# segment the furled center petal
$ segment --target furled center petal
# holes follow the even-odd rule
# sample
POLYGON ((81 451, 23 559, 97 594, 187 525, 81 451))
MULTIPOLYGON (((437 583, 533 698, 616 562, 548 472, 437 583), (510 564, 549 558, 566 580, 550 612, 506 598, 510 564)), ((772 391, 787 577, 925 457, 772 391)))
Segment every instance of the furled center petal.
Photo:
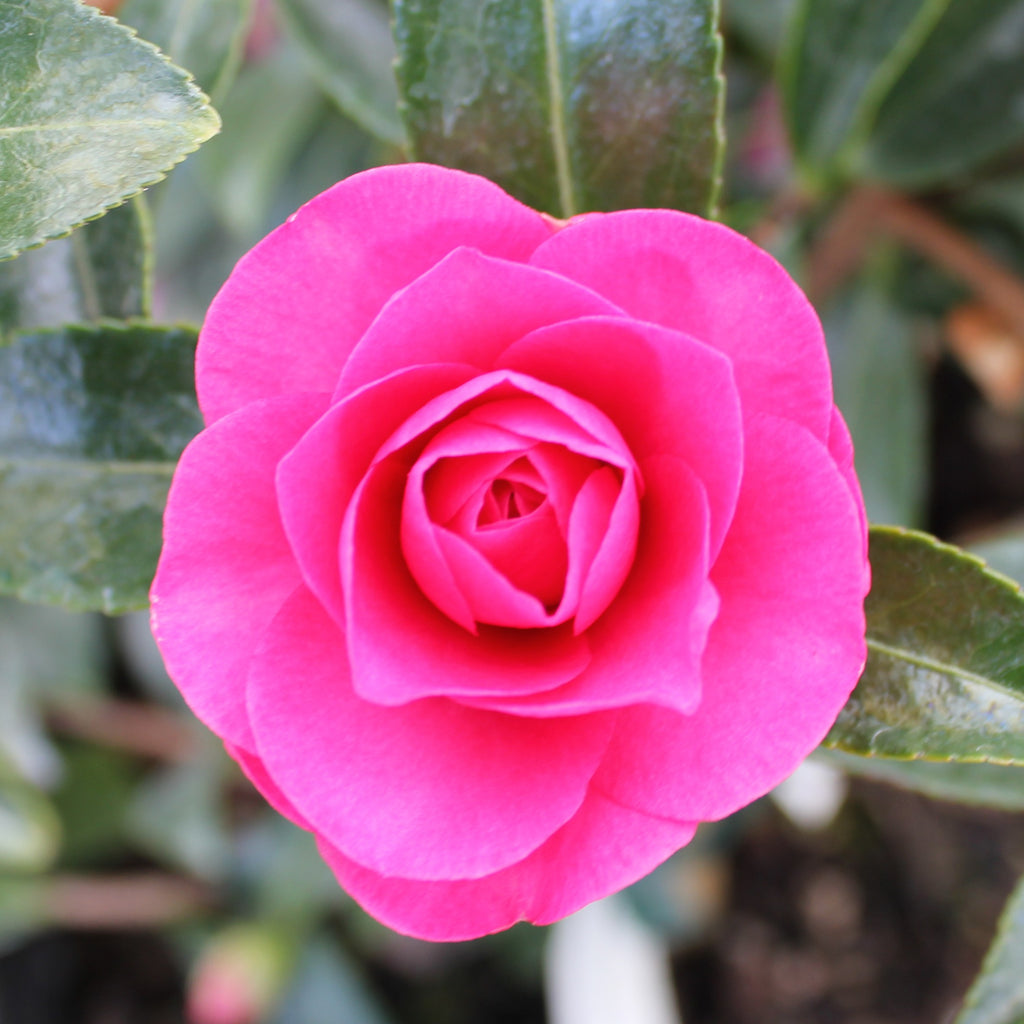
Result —
POLYGON ((425 446, 409 474, 403 504, 402 547, 409 570, 425 595, 445 614, 474 633, 479 623, 519 628, 549 627, 574 619, 583 629, 606 609, 629 572, 635 550, 639 519, 639 475, 629 451, 613 430, 600 439, 544 397, 505 391, 470 407, 447 423, 425 446))

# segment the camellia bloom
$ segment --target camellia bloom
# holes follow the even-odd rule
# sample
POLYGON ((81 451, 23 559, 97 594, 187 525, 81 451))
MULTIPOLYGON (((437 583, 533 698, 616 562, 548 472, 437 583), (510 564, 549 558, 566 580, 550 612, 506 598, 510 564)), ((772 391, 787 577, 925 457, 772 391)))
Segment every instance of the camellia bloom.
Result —
POLYGON ((775 261, 729 228, 674 211, 638 210, 552 221, 475 176, 421 164, 360 173, 314 199, 243 258, 212 305, 198 344, 197 389, 207 426, 184 453, 169 495, 163 553, 152 593, 154 632, 183 695, 276 808, 313 834, 341 883, 371 914, 405 934, 462 940, 522 921, 550 922, 642 876, 691 839, 698 822, 725 816, 774 787, 823 738, 865 664, 866 527, 847 430, 834 407, 821 327, 807 301, 775 261))

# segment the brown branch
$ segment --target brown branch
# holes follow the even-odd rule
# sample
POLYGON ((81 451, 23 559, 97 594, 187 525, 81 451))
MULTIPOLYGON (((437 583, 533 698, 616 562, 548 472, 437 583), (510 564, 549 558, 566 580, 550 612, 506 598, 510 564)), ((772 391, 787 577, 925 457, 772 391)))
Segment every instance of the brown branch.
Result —
POLYGON ((878 234, 898 240, 934 262, 968 285, 982 302, 1000 314, 1015 335, 1024 341, 1024 281, 967 236, 942 220, 921 205, 893 191, 875 186, 864 186, 852 191, 840 206, 819 238, 809 257, 808 294, 818 306, 854 272, 863 260, 868 245, 878 234))
POLYGON ((209 891, 197 883, 173 876, 156 873, 141 873, 115 876, 57 875, 45 883, 43 891, 43 905, 47 920, 55 925, 68 928, 98 930, 114 930, 157 927, 197 915, 209 909, 212 902, 209 891))
POLYGON ((175 762, 187 761, 197 755, 196 737, 175 712, 137 702, 107 699, 53 706, 47 713, 48 724, 55 732, 89 741, 140 756, 175 762))

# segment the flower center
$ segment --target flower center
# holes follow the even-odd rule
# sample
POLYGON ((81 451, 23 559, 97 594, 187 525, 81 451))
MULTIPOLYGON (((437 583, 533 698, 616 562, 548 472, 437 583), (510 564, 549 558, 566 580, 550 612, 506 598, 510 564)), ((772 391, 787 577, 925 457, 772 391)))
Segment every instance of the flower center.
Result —
POLYGON ((551 387, 525 379, 500 379, 485 397, 460 410, 428 440, 408 472, 403 500, 401 544, 407 567, 426 596, 445 614, 473 633, 481 625, 521 628, 554 627, 573 620, 575 630, 585 629, 601 614, 614 597, 632 566, 639 526, 639 496, 642 483, 636 464, 614 426, 596 409, 551 387))
POLYGON ((477 528, 498 527, 509 521, 524 518, 537 511, 547 498, 545 491, 520 480, 507 478, 503 476, 493 481, 484 496, 476 524, 477 528))

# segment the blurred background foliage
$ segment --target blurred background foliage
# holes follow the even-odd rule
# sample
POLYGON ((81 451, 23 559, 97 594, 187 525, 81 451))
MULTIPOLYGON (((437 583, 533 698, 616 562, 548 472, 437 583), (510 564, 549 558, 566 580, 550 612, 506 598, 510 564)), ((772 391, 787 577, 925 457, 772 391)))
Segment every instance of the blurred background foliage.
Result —
MULTIPOLYGON (((130 613, 108 619, 4 599, 0 603, 0 1020, 3 1024, 1013 1024, 1024 1017, 1024 994, 1013 976, 1022 913, 1012 902, 1001 944, 966 1009, 959 1010, 1024 858, 1024 768, 859 759, 827 750, 774 796, 717 825, 605 909, 549 930, 524 927, 470 944, 431 945, 393 935, 367 917, 337 887, 308 837, 268 810, 216 743, 182 706, 149 637, 143 605, 159 534, 153 534, 174 459, 198 423, 188 381, 195 325, 240 254, 317 192, 361 169, 415 155, 484 171, 556 215, 628 203, 707 208, 773 252, 798 278, 823 316, 839 404, 851 425, 871 521, 925 528, 965 545, 1016 580, 1024 579, 1024 0, 723 0, 725 136, 721 191, 714 4, 562 3, 570 122, 563 152, 543 148, 547 109, 515 84, 537 62, 536 41, 512 14, 484 0, 106 0, 102 6, 189 71, 208 94, 223 129, 162 181, 102 218, 0 265, 0 370, 31 380, 31 355, 45 342, 53 364, 89 367, 93 382, 66 437, 0 375, 0 591, 65 607, 130 613), (104 359, 161 378, 160 394, 108 402, 104 359), (25 474, 10 455, 59 444, 61 475, 25 474), (132 494, 119 505, 100 496, 115 461, 132 463, 132 494), (692 144, 701 169, 679 174, 674 155, 692 144), (600 14, 616 10, 615 32, 601 34, 600 14)), ((197 107, 195 132, 151 166, 133 165, 127 196, 213 131, 197 107)), ((25 229, 0 199, 0 223, 15 240, 67 231, 50 211, 25 229)), ((65 89, 84 88, 103 70, 87 53, 65 89)), ((15 59, 0 61, 0 112, 17 85, 15 59)))

